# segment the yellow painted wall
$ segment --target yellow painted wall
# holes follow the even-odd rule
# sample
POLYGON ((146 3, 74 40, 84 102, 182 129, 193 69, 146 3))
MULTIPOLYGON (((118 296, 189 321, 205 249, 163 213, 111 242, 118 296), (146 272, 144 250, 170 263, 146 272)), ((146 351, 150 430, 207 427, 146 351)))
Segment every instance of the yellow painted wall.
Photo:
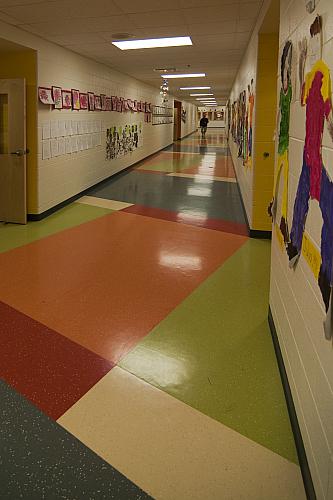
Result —
POLYGON ((274 137, 277 105, 276 86, 276 77, 278 69, 278 34, 258 34, 258 57, 257 72, 256 95, 254 164, 253 195, 253 208, 252 229, 259 230, 271 231, 272 225, 267 209, 272 197, 274 173, 275 144, 274 137), (268 157, 264 157, 264 153, 269 153, 268 157))
POLYGON ((33 50, 21 50, 23 51, 0 52, 0 78, 26 78, 26 115, 27 137, 27 147, 30 152, 27 156, 27 195, 28 213, 33 213, 38 205, 37 192, 37 52, 33 50))

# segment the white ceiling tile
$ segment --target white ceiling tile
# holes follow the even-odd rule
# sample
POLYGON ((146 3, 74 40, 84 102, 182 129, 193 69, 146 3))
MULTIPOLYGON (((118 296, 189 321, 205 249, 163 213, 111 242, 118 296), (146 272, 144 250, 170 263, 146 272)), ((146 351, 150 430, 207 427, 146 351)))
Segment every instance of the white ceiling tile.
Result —
POLYGON ((238 19, 238 10, 237 6, 230 4, 222 6, 203 7, 188 9, 183 9, 185 20, 188 24, 200 23, 204 24, 212 22, 221 22, 238 19))
POLYGON ((32 3, 29 5, 21 5, 2 7, 0 10, 8 15, 18 19, 27 24, 41 22, 61 21, 63 20, 85 18, 101 16, 109 16, 121 14, 121 10, 110 0, 81 0, 71 0, 69 3, 68 0, 59 0, 55 1, 49 1, 41 3, 32 3))
POLYGON ((253 29, 255 24, 256 20, 251 18, 252 19, 239 19, 237 22, 237 32, 252 32, 253 29))
POLYGON ((243 3, 240 7, 239 14, 239 18, 242 19, 257 19, 260 10, 262 5, 260 1, 258 2, 251 2, 243 3))
POLYGON ((0 11, 0 20, 9 24, 13 25, 17 25, 22 24, 22 21, 18 20, 18 19, 8 15, 5 13, 0 11))
POLYGON ((188 24, 188 35, 198 35, 215 34, 226 33, 224 34, 232 33, 236 32, 236 28, 237 24, 236 20, 229 20, 231 21, 226 21, 210 23, 208 22, 202 23, 188 24))
POLYGON ((139 28, 171 26, 184 25, 185 21, 183 16, 182 11, 172 10, 168 10, 161 12, 151 12, 132 14, 128 14, 128 18, 130 19, 133 24, 139 28))
POLYGON ((179 9, 179 0, 168 0, 166 3, 165 0, 140 0, 140 3, 136 0, 129 0, 125 2, 121 0, 114 0, 117 6, 125 13, 142 13, 151 11, 155 11, 155 12, 173 9, 179 9))
POLYGON ((100 34, 94 33, 70 33, 66 35, 47 36, 48 40, 58 44, 67 46, 69 45, 90 44, 101 43, 105 42, 104 38, 100 34))
POLYGON ((0 0, 0 8, 8 6, 9 7, 17 5, 23 5, 35 3, 45 3, 49 0, 0 0))

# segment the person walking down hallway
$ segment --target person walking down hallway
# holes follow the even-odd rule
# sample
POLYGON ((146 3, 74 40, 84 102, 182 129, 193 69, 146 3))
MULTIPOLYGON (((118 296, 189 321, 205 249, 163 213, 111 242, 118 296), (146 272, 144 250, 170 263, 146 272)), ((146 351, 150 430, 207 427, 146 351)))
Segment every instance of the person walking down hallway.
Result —
POLYGON ((207 114, 204 114, 200 121, 201 134, 203 138, 205 135, 207 130, 207 126, 209 121, 206 115, 207 114))

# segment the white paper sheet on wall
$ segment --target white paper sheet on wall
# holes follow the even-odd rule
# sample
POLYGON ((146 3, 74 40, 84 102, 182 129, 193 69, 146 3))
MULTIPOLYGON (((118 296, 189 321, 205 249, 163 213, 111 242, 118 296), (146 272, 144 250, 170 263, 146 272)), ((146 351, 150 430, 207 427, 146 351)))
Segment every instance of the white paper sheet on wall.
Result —
POLYGON ((65 121, 63 120, 59 120, 59 137, 64 137, 66 134, 65 125, 65 121))
POLYGON ((71 139, 71 148, 73 153, 78 151, 78 140, 77 136, 72 136, 71 139))
POLYGON ((99 133, 97 135, 97 146, 101 146, 102 142, 102 135, 103 134, 99 133))
POLYGON ((87 121, 83 121, 82 124, 82 128, 83 132, 81 133, 86 134, 88 133, 88 125, 87 121))
POLYGON ((50 121, 46 121, 42 123, 42 138, 43 140, 48 139, 50 139, 51 136, 50 121))
POLYGON ((51 150, 50 141, 49 139, 47 140, 42 141, 42 158, 43 160, 51 158, 51 150))
POLYGON ((59 156, 58 139, 54 138, 50 140, 51 146, 51 155, 52 157, 56 157, 59 156))
POLYGON ((78 131, 78 122, 77 122, 74 120, 71 121, 72 135, 77 135, 78 131))
POLYGON ((60 137, 59 136, 59 124, 57 120, 55 121, 51 121, 51 137, 52 139, 60 137))
POLYGON ((65 155, 66 151, 65 146, 65 139, 66 138, 62 137, 58 139, 58 154, 61 155, 65 155))
POLYGON ((65 120, 65 136, 69 136, 72 135, 71 120, 65 120))
POLYGON ((81 135, 83 134, 83 122, 81 121, 79 121, 77 126, 77 133, 81 135))
POLYGON ((87 137, 88 143, 88 147, 90 150, 93 146, 92 135, 90 134, 89 133, 87 137))
POLYGON ((71 154, 72 152, 72 148, 71 137, 66 137, 65 140, 65 148, 66 154, 71 154))

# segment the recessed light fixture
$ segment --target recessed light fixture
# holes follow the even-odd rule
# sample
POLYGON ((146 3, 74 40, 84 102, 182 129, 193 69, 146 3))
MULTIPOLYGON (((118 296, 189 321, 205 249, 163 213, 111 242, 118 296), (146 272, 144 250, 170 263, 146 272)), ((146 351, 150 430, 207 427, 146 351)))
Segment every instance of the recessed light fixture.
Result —
POLYGON ((170 78, 168 79, 175 78, 191 78, 204 77, 207 75, 204 73, 188 73, 186 74, 175 74, 161 75, 161 77, 170 78))
POLYGON ((179 46, 192 45, 192 41, 190 37, 186 36, 187 37, 175 37, 161 38, 151 39, 131 40, 117 41, 113 41, 112 44, 122 50, 129 50, 140 49, 155 48, 168 47, 179 46))
POLYGON ((201 101, 213 101, 211 100, 215 101, 217 99, 213 98, 197 98, 194 100, 201 101))
POLYGON ((191 94, 189 95, 193 97, 204 96, 212 96, 215 94, 209 93, 197 93, 193 94, 191 94))
POLYGON ((207 90, 212 88, 208 86, 201 86, 199 87, 181 87, 180 90, 207 90))

